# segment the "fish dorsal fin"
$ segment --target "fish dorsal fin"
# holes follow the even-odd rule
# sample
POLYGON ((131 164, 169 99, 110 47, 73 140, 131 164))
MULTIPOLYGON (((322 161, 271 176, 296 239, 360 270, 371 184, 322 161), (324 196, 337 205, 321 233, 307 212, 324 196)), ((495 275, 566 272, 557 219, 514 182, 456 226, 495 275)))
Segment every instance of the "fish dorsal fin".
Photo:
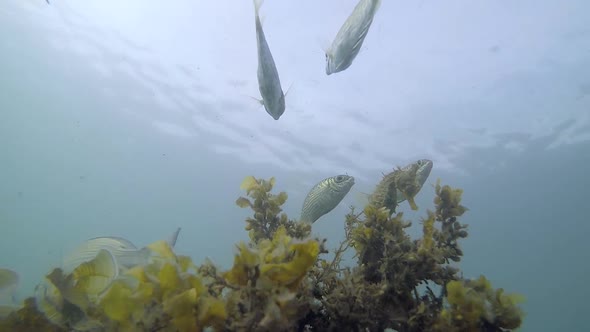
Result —
POLYGON ((264 100, 260 98, 255 97, 250 95, 245 94, 241 94, 242 96, 247 97, 251 99, 256 101, 258 105, 264 106, 264 100))
POLYGON ((259 11, 262 6, 264 2, 264 0, 253 0, 254 4, 255 10, 256 15, 259 16, 259 11))
POLYGON ((169 237, 167 241, 171 248, 174 248, 178 238, 179 233, 181 230, 181 228, 179 226, 174 233, 169 237))
POLYGON ((286 98, 288 94, 291 90, 291 89, 293 86, 294 82, 291 82, 291 83, 284 94, 285 98, 286 98))
POLYGON ((322 37, 316 37, 316 42, 324 54, 328 54, 330 49, 330 43, 326 38, 322 37))
POLYGON ((375 0, 376 2, 374 9, 375 14, 380 8, 381 4, 381 2, 383 1, 379 0, 375 0))
POLYGON ((260 98, 261 99, 254 97, 250 97, 253 99, 258 102, 261 106, 264 106, 264 100, 260 98))
POLYGON ((262 6, 264 4, 264 0, 252 0, 254 1, 255 9, 258 11, 262 6))
POLYGON ((355 200, 358 205, 362 208, 366 206, 369 202, 369 200, 370 194, 365 193, 360 191, 357 191, 355 194, 355 200))

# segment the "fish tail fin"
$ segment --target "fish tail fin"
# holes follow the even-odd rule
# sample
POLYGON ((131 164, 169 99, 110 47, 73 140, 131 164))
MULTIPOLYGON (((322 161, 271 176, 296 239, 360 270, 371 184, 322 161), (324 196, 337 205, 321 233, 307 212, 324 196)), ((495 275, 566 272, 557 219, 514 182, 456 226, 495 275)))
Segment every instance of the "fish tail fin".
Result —
POLYGON ((152 251, 151 249, 147 247, 142 247, 137 253, 137 257, 136 261, 134 265, 143 265, 148 263, 150 258, 152 255, 152 251))
POLYGON ((318 46, 322 51, 325 54, 327 54, 329 50, 330 46, 330 44, 327 38, 317 36, 316 38, 316 42, 318 46))
POLYGON ((167 241, 171 248, 174 248, 178 238, 179 233, 181 230, 181 228, 179 226, 174 233, 169 237, 167 241))
POLYGON ((288 94, 291 90, 292 86, 293 88, 294 81, 292 82, 291 83, 284 94, 285 98, 286 98, 288 94))
POLYGON ((377 9, 378 11, 380 7, 382 2, 381 0, 374 0, 375 4, 375 5, 374 9, 376 13, 377 9))
POLYGON ((370 194, 365 193, 360 191, 359 191, 355 193, 355 201, 359 206, 364 208, 369 202, 370 194))
POLYGON ((259 9, 260 9, 264 2, 264 0, 253 0, 255 9, 255 12, 258 17, 259 14, 259 9))
POLYGON ((314 223, 306 219, 304 219, 300 217, 299 220, 299 222, 303 224, 303 223, 312 224, 314 223))
POLYGON ((416 204, 414 200, 414 197, 407 197, 407 200, 409 204, 411 209, 415 211, 418 210, 418 206, 416 204))

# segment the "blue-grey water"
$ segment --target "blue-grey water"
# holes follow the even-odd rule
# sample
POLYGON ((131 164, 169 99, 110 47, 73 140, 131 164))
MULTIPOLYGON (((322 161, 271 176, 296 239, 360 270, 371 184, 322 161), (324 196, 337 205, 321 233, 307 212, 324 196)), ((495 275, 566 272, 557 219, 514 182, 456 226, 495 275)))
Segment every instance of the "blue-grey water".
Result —
MULTIPOLYGON (((291 84, 285 114, 276 122, 249 96, 258 97, 253 4, 249 1, 175 1, 53 0, 50 6, 43 0, 0 0, 0 266, 14 269, 21 277, 18 298, 28 297, 44 274, 61 262, 62 254, 87 238, 104 235, 123 236, 141 246, 166 237, 178 227, 182 227, 176 250, 201 263, 206 257, 227 268, 232 262, 235 242, 247 239, 243 220, 250 213, 235 206, 241 180, 248 175, 277 178, 277 189, 290 193, 284 210, 295 219, 308 190, 317 180, 343 172, 355 176, 357 184, 337 209, 314 224, 314 233, 327 237, 332 248, 343 238, 343 217, 360 192, 370 192, 382 173, 422 157, 434 160, 433 172, 417 199, 420 211, 401 208, 409 219, 422 216, 433 200, 432 184, 439 178, 446 184, 463 188, 470 235, 462 244, 465 256, 460 266, 466 276, 486 275, 495 286, 526 295, 524 331, 587 331, 589 256, 590 252, 588 205, 590 182, 590 2, 581 0, 547 1, 384 1, 358 57, 346 72, 325 76, 323 50, 357 1, 351 0, 266 1, 262 9, 267 37, 285 89, 291 84)), ((410 232, 420 234, 417 225, 410 232)))

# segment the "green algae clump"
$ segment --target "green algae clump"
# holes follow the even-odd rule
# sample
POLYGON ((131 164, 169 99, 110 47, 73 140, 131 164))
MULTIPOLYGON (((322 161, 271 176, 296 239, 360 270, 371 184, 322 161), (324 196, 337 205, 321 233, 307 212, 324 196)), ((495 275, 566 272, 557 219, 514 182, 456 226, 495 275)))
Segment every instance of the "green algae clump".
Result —
POLYGON ((446 285, 447 299, 448 304, 441 312, 435 325, 436 330, 441 331, 479 331, 483 329, 487 331, 503 331, 517 328, 522 324, 523 312, 517 305, 525 300, 521 295, 515 294, 505 294, 503 289, 493 289, 490 282, 482 275, 478 279, 472 280, 457 280, 451 281, 446 285))
MULTIPOLYGON (((325 247, 326 239, 311 237, 311 225, 290 220, 281 208, 288 198, 286 192, 272 193, 276 179, 265 180, 247 176, 240 187, 247 195, 236 199, 237 206, 252 209, 252 216, 245 219, 250 241, 237 243, 233 265, 226 270, 207 260, 200 265, 194 264, 190 257, 176 254, 166 241, 157 241, 147 246, 151 254, 147 263, 115 271, 104 251, 68 275, 59 269, 52 270, 39 287, 35 296, 26 300, 23 307, 0 321, 0 331, 161 331, 188 332, 209 330, 218 331, 446 331, 504 331, 516 329, 522 325, 524 314, 519 305, 523 299, 520 295, 505 293, 503 289, 494 289, 484 276, 474 280, 464 279, 457 265, 463 255, 459 242, 468 236, 467 225, 458 221, 468 209, 461 205, 462 191, 437 182, 435 188, 434 211, 427 210, 421 222, 422 236, 414 239, 405 231, 413 225, 399 212, 395 214, 393 201, 383 200, 386 204, 368 204, 358 213, 353 206, 344 221, 345 237, 331 254, 325 247), (343 261, 347 251, 353 255, 351 263, 343 261)), ((410 182, 403 191, 414 196, 410 182)), ((394 192, 397 186, 387 190, 394 192)))
POLYGON ((240 197, 236 200, 236 204, 242 208, 250 207, 254 213, 253 217, 246 218, 246 225, 245 229, 249 232, 250 239, 254 242, 264 239, 272 238, 273 234, 282 226, 285 227, 289 235, 298 238, 306 238, 311 232, 311 225, 304 223, 298 223, 289 220, 286 214, 282 212, 281 206, 287 201, 288 195, 284 191, 274 196, 271 192, 275 184, 275 178, 273 177, 268 180, 261 179, 257 179, 252 176, 247 176, 241 184, 240 189, 245 190, 249 198, 244 197, 240 197))

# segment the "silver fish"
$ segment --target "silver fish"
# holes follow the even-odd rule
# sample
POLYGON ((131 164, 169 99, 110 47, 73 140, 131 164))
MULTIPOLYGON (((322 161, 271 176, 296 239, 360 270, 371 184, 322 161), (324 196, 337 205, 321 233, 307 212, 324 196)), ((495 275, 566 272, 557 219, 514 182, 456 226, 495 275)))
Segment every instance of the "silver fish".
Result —
POLYGON ((257 45, 258 61, 258 67, 257 71, 259 90, 262 97, 259 101, 264 107, 267 113, 277 121, 285 111, 285 96, 282 90, 280 81, 277 69, 265 37, 259 15, 259 10, 264 0, 254 0, 255 12, 255 18, 257 45))
POLYGON ((381 0, 360 0, 356 7, 340 29, 330 47, 326 52, 326 74, 328 75, 342 71, 348 68, 358 54, 365 38, 373 21, 374 16, 381 4, 381 0))
POLYGON ((313 223, 321 217, 335 208, 343 199, 351 189, 355 182, 354 177, 346 175, 337 175, 339 176, 330 177, 323 180, 316 184, 310 191, 305 199, 302 207, 300 220, 309 223, 313 223))
MULTIPOLYGON (((129 240, 119 237, 108 236, 106 237, 98 237, 87 240, 69 253, 63 260, 62 266, 65 273, 70 273, 81 264, 95 258, 101 249, 106 249, 113 255, 120 266, 129 267, 147 263, 149 257, 152 252, 147 248, 143 248, 139 249, 129 240)), ((175 246, 181 228, 177 228, 177 230, 171 235, 167 241, 172 248, 175 246)))

